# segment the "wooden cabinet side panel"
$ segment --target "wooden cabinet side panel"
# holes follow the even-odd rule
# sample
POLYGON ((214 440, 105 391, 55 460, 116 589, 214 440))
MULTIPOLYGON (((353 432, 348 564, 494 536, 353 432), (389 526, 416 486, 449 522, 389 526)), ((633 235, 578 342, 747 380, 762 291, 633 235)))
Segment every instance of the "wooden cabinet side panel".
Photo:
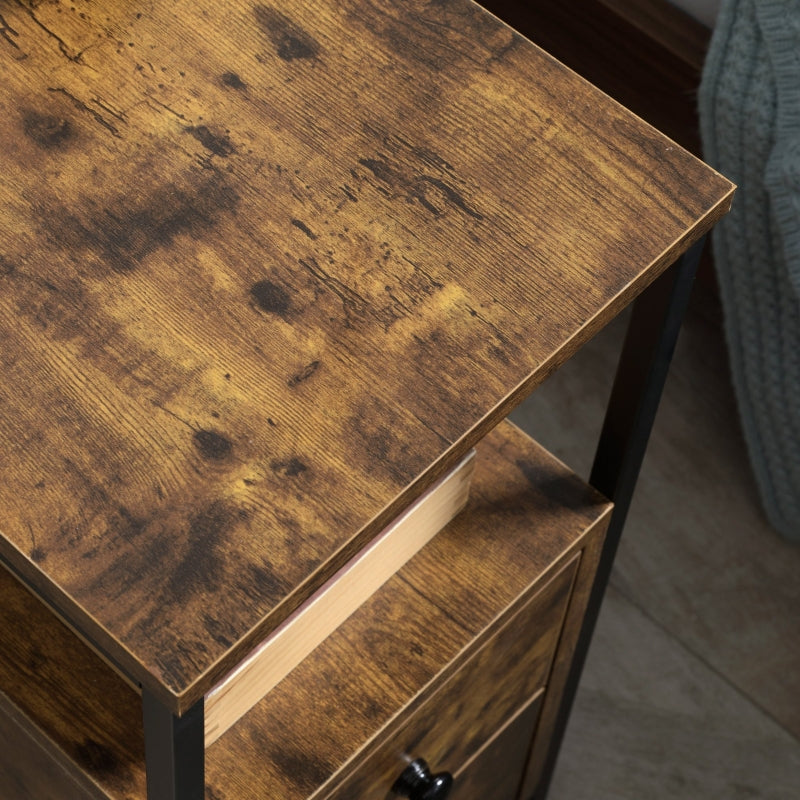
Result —
POLYGON ((77 777, 65 762, 57 757, 57 750, 4 695, 0 692, 0 797, 16 800, 107 800, 107 796, 98 789, 77 777))
POLYGON ((534 739, 519 798, 525 800, 534 796, 548 753, 552 736, 576 645, 587 606, 601 552, 607 525, 605 520, 587 537, 575 580, 572 597, 567 611, 561 639, 556 652, 537 730, 534 739))
MULTIPOLYGON (((87 773, 114 798, 141 798, 145 795, 144 746, 141 719, 141 702, 137 693, 115 673, 42 603, 8 572, 0 567, 0 714, 8 703, 18 710, 17 723, 41 734, 41 738, 57 758, 87 773)), ((1 800, 16 800, 16 794, 0 794, 1 800)), ((76 796, 64 793, 53 795, 60 800, 76 796)), ((8 759, 0 755, 0 764, 8 759)))

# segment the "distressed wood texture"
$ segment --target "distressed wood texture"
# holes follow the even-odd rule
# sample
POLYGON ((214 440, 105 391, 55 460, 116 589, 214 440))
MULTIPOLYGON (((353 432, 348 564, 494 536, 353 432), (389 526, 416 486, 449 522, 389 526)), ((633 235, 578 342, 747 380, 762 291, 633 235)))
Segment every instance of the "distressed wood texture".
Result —
POLYGON ((571 0, 569 4, 556 0, 485 0, 486 7, 568 66, 684 147, 699 155, 701 151, 696 95, 711 33, 707 28, 668 0, 571 0))
POLYGON ((0 5, 0 366, 0 554, 15 572, 114 663, 179 713, 199 698, 412 500, 455 463, 505 414, 726 211, 731 185, 469 0, 295 0, 274 4, 177 0, 170 3, 16 2, 0 5))
POLYGON ((204 698, 205 745, 209 746, 269 691, 405 564, 410 558, 460 512, 467 502, 474 463, 474 449, 458 466, 431 488, 352 561, 336 574, 204 698))
MULTIPOLYGON (((207 797, 212 800, 301 800, 329 795, 374 754, 430 700, 458 694, 464 666, 471 658, 473 679, 506 715, 525 702, 546 677, 558 634, 576 555, 601 538, 611 505, 512 425, 503 423, 479 445, 470 500, 466 512, 455 519, 234 726, 207 749, 207 797), (507 671, 501 661, 488 665, 484 652, 524 654, 525 664, 507 671), (481 682, 478 672, 484 666, 505 679, 481 682)), ((88 776, 113 800, 142 800, 145 796, 144 753, 140 703, 135 691, 5 571, 0 571, 0 640, 3 652, 14 656, 0 659, 0 689, 54 745, 54 760, 88 776)), ((456 728, 450 741, 440 737, 436 753, 462 753, 462 732, 456 728)), ((471 752, 491 730, 475 717, 473 699, 471 752)), ((442 703, 442 714, 459 715, 460 702, 442 703)))
MULTIPOLYGON (((575 558, 481 649, 430 699, 413 714, 406 715, 399 729, 383 743, 376 753, 360 766, 328 800, 383 800, 408 761, 422 756, 435 771, 445 770, 454 773, 466 765, 516 713, 525 700, 544 690, 561 629, 579 559, 575 558)), ((518 784, 523 772, 520 768, 516 778, 518 784)), ((526 751, 531 741, 530 736, 525 744, 526 751)))
POLYGON ((541 695, 538 695, 498 732, 475 757, 456 774, 454 788, 448 800, 520 800, 519 790, 520 779, 528 756, 530 743, 535 731, 541 705, 541 695))
POLYGON ((76 786, 101 786, 104 793, 118 800, 144 800, 144 750, 141 704, 138 694, 84 644, 41 603, 4 569, 0 569, 0 724, 5 739, 16 743, 15 749, 0 750, 0 775, 17 787, 18 793, 0 794, 3 798, 82 798, 76 786))
MULTIPOLYGON (((492 640, 514 618, 536 608, 557 627, 560 622, 558 596, 565 588, 557 580, 549 593, 539 591, 591 541, 601 541, 611 505, 512 425, 504 423, 479 444, 469 502, 465 510, 271 693, 207 750, 207 777, 219 800, 318 800, 332 793, 345 796, 340 787, 383 750, 386 742, 438 693, 457 683, 466 661, 492 640)), ((515 695, 521 705, 528 697, 525 676, 520 680, 486 681, 475 691, 494 693, 498 704, 513 709, 515 695)), ((533 633, 527 642, 532 673, 540 674, 541 662, 549 663, 546 642, 554 631, 546 631, 541 649, 533 633)), ((436 747, 455 752, 461 746, 462 730, 455 728, 449 739, 440 738, 436 747)), ((458 715, 461 702, 441 703, 443 713, 458 715)), ((474 733, 473 745, 485 733, 474 733)))

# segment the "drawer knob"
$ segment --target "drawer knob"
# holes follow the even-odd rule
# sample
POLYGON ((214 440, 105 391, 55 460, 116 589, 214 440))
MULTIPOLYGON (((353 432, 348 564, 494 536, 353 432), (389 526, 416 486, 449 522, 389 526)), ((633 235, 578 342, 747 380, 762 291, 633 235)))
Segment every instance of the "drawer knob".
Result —
POLYGON ((447 771, 432 775, 427 764, 422 758, 414 760, 404 771, 392 787, 393 792, 410 800, 446 800, 453 786, 453 777, 447 771))

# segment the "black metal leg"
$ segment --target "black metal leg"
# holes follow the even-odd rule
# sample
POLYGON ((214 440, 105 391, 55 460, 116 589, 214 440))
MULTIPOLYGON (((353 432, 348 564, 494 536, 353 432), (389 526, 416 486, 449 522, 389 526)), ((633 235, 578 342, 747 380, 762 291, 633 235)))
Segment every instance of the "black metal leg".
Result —
POLYGON ((651 431, 704 243, 702 239, 649 287, 635 302, 597 449, 589 482, 615 504, 573 661, 555 728, 551 748, 542 778, 534 795, 537 800, 545 799, 598 616, 651 431))
POLYGON ((145 742, 145 751, 148 800, 203 800, 205 793, 204 759, 205 751, 204 728, 204 701, 200 700, 180 718, 176 716, 145 689, 142 696, 145 742))

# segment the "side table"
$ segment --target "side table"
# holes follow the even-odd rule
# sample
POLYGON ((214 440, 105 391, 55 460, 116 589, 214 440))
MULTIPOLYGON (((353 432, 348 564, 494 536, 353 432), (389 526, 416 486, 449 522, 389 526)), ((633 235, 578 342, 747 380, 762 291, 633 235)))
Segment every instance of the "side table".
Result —
POLYGON ((702 238, 731 205, 732 185, 469 0, 311 0, 307 2, 18 2, 0 10, 0 204, 0 443, 0 742, 0 790, 12 797, 177 800, 436 798, 511 800, 544 796, 680 324, 702 238), (637 301, 589 486, 509 423, 506 414, 628 304, 637 301), (345 598, 365 585, 353 566, 442 484, 473 447, 477 449, 469 503, 451 523, 391 564, 390 575, 332 631, 283 635, 275 660, 297 651, 296 667, 262 684, 263 653, 298 619, 350 575, 345 598), (248 699, 232 711, 227 689, 246 685, 248 699), (222 705, 229 722, 211 724, 222 705))

